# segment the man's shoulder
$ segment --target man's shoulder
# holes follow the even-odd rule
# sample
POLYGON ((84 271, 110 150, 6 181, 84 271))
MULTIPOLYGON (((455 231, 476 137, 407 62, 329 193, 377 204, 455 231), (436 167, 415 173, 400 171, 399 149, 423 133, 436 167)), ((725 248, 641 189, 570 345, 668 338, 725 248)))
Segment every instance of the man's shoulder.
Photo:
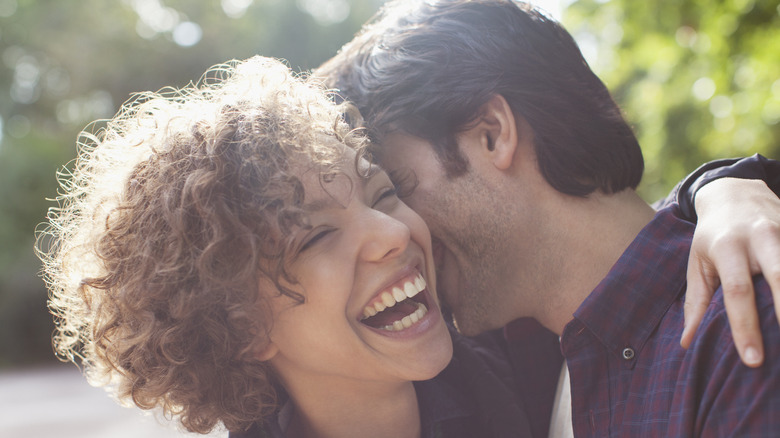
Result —
MULTIPOLYGON (((698 351, 710 351, 723 353, 727 351, 736 355, 728 314, 724 301, 723 290, 719 287, 716 291, 697 331, 691 350, 698 351)), ((780 327, 777 322, 777 317, 770 285, 762 275, 755 275, 753 279, 753 289, 761 327, 764 344, 780 345, 780 327)))
POLYGON ((750 368, 742 363, 734 344, 721 290, 717 291, 689 350, 685 352, 678 378, 676 400, 678 409, 695 409, 698 413, 693 429, 701 436, 720 434, 727 430, 737 436, 768 436, 761 433, 771 430, 780 430, 780 420, 774 413, 780 411, 780 332, 769 286, 763 276, 755 276, 754 287, 759 314, 759 322, 764 341, 765 363, 757 368, 750 368))

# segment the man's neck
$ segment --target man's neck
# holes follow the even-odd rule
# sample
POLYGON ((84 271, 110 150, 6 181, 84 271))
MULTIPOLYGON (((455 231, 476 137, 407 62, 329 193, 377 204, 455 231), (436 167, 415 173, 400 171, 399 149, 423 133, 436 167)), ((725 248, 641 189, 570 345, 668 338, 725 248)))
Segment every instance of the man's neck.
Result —
POLYGON ((576 310, 611 269, 638 234, 652 220, 655 211, 632 190, 625 190, 616 194, 593 193, 586 198, 576 198, 563 195, 558 203, 557 226, 561 231, 556 237, 552 251, 558 262, 548 284, 540 292, 538 309, 534 316, 547 328, 560 335, 576 310))

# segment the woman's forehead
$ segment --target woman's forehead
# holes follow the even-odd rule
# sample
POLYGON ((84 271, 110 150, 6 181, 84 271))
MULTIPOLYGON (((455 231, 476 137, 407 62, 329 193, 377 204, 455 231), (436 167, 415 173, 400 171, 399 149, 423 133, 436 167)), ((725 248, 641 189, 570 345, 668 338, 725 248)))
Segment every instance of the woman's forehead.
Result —
POLYGON ((354 151, 349 149, 341 160, 333 166, 326 169, 315 165, 302 168, 299 175, 304 188, 304 210, 314 212, 328 208, 345 207, 349 202, 353 195, 377 176, 383 174, 381 168, 362 157, 357 159, 354 151))

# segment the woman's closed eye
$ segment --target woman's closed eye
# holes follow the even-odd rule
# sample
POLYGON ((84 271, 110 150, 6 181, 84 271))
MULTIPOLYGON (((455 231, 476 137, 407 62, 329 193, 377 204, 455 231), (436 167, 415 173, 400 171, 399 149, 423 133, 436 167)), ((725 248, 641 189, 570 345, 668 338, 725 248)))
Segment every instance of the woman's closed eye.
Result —
POLYGON ((310 248, 329 234, 336 230, 333 228, 320 228, 312 231, 299 248, 299 252, 303 252, 310 248))
MULTIPOLYGON (((304 252, 319 243, 331 233, 337 230, 336 228, 328 226, 322 226, 312 229, 304 238, 298 250, 299 253, 304 252)), ((375 200, 370 207, 374 209, 383 208, 392 208, 392 207, 398 199, 398 191, 396 186, 392 185, 380 190, 375 200)))
POLYGON ((387 200, 397 199, 398 191, 397 187, 393 186, 392 187, 388 187, 382 190, 377 198, 373 203, 372 208, 377 208, 382 201, 387 200))

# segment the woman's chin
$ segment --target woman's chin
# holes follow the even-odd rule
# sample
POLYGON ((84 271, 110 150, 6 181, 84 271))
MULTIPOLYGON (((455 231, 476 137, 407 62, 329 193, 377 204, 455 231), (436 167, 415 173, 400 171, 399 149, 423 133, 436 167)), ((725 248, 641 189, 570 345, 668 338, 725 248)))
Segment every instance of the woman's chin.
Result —
POLYGON ((446 332, 446 338, 444 337, 433 345, 426 352, 424 357, 414 365, 416 377, 409 379, 416 381, 433 379, 449 365, 453 355, 453 349, 452 340, 448 332, 446 332))

